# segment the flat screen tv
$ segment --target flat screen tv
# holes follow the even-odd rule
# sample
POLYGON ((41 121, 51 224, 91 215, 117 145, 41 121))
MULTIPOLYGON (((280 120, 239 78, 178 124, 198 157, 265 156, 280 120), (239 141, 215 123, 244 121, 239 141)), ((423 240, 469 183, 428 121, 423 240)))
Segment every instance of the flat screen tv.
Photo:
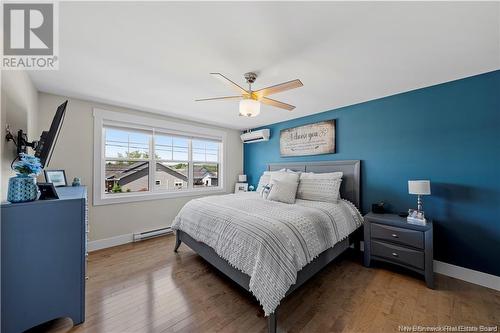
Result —
POLYGON ((50 161, 53 151, 55 145, 57 141, 61 127, 63 122, 68 101, 67 100, 58 107, 51 124, 49 131, 43 131, 39 140, 36 146, 35 152, 35 156, 39 158, 43 168, 48 165, 50 161))

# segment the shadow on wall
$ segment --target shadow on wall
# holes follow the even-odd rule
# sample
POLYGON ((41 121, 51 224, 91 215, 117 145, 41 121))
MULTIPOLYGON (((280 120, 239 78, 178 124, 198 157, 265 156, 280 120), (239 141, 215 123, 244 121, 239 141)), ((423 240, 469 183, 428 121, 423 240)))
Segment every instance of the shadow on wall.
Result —
POLYGON ((437 217, 434 224, 435 242, 440 241, 437 245, 440 249, 439 254, 435 259, 440 260, 452 258, 452 264, 466 266, 472 259, 475 267, 498 267, 498 257, 500 253, 500 233, 492 227, 500 220, 500 216, 492 216, 491 211, 485 209, 482 218, 477 218, 477 208, 493 200, 500 204, 500 195, 491 189, 467 186, 457 184, 434 182, 432 186, 432 200, 430 200, 433 216, 437 217), (494 251, 490 256, 486 257, 480 253, 486 248, 494 251), (482 219, 492 219, 489 224, 482 223, 482 219))
MULTIPOLYGON (((2 102, 2 112, 5 116, 5 124, 2 124, 2 129, 0 137, 2 141, 2 146, 1 167, 2 183, 0 187, 2 191, 1 195, 2 199, 6 199, 8 184, 8 178, 14 176, 15 174, 11 169, 11 162, 17 157, 16 146, 12 141, 8 142, 5 139, 5 126, 9 125, 9 129, 14 136, 17 137, 17 131, 21 129, 26 132, 28 128, 28 113, 27 109, 2 90, 2 97, 4 104, 2 102)), ((28 153, 33 153, 31 149, 29 149, 28 153)))
POLYGON ((496 192, 489 189, 483 188, 474 187, 448 183, 432 182, 432 196, 439 198, 448 200, 450 202, 459 203, 463 202, 472 203, 479 203, 485 200, 491 200, 492 197, 498 195, 496 192))
MULTIPOLYGON (((9 96, 2 95, 2 98, 5 98, 5 122, 4 126, 9 125, 9 129, 14 136, 16 136, 19 129, 21 129, 25 132, 29 131, 28 130, 28 110, 24 106, 20 104, 14 99, 9 96)), ((13 142, 6 142, 5 144, 8 150, 12 152, 12 158, 14 158, 16 154, 15 152, 16 150, 15 146, 13 142)), ((5 132, 1 132, 2 136, 1 139, 4 140, 5 132)))

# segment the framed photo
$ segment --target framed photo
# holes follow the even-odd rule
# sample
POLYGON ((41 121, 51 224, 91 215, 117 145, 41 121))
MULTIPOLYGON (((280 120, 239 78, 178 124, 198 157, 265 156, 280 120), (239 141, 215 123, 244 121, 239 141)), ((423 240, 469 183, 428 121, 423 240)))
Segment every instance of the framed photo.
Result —
POLYGON ((44 170, 45 179, 47 183, 51 183, 56 187, 58 187, 67 186, 67 182, 65 172, 64 170, 44 170))
POLYGON ((236 183, 235 186, 235 193, 243 192, 247 192, 248 190, 248 183, 236 183))
POLYGON ((55 188, 52 183, 39 183, 37 184, 41 194, 40 195, 39 200, 48 200, 59 199, 59 198, 55 189, 55 188))

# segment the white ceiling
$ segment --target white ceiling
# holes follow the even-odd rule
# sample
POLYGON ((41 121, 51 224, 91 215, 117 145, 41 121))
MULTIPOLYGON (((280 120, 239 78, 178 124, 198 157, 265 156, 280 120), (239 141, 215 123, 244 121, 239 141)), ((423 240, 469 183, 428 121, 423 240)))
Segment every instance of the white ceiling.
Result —
POLYGON ((500 3, 430 2, 413 3, 335 2, 306 3, 302 2, 172 3, 60 2, 60 71, 35 71, 30 74, 37 88, 42 91, 175 116, 233 128, 244 129, 286 120, 473 75, 500 68, 500 3), (271 97, 297 106, 293 113, 263 105, 261 115, 255 118, 238 117, 238 101, 194 102, 195 98, 233 95, 233 90, 208 74, 216 70, 244 85, 243 73, 254 70, 259 74, 254 89, 297 78, 302 80, 304 87, 274 95, 271 97))

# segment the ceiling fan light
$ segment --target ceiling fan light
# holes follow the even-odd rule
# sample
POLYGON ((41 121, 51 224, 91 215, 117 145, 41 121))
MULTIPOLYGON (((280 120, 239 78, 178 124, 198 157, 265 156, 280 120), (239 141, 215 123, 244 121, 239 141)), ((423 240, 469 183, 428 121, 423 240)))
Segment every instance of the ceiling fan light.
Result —
POLYGON ((239 102, 239 112, 240 116, 253 117, 254 117, 260 114, 260 110, 261 104, 259 101, 252 99, 244 99, 239 102))

